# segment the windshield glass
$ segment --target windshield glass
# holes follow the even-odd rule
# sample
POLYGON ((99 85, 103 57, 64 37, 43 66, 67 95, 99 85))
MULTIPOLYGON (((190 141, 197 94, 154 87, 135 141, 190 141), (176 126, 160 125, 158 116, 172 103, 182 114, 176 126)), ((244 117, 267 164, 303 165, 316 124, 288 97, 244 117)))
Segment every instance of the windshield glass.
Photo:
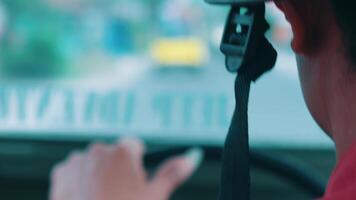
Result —
MULTIPOLYGON (((234 76, 225 70, 223 56, 218 50, 228 8, 206 5, 203 1, 179 0, 157 0, 153 1, 135 0, 38 0, 31 1, 14 0, 0 0, 0 136, 67 138, 116 136, 133 134, 144 138, 177 143, 223 144, 234 106, 233 90, 234 76)), ((287 23, 274 6, 269 3, 267 17, 272 26, 268 36, 280 54, 275 70, 262 78, 253 86, 250 105, 250 127, 252 144, 258 146, 307 146, 330 147, 330 142, 311 119, 304 104, 298 83, 298 76, 293 54, 289 47, 291 32, 287 23)))

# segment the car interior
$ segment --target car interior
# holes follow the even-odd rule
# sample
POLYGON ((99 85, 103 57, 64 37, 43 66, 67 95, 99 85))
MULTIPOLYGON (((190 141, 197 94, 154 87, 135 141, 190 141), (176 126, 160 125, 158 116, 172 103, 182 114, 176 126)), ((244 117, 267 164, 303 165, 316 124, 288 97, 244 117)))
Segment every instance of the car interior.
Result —
MULTIPOLYGON (((224 57, 219 48, 228 11, 228 7, 207 5, 204 1, 178 0, 158 0, 154 1, 134 0, 42 0, 27 1, 16 0, 0 0, 0 200, 37 200, 48 199, 51 172, 54 166, 66 159, 71 152, 84 150, 93 142, 114 143, 124 136, 134 136, 142 139, 146 144, 145 166, 150 173, 154 173, 160 163, 172 156, 179 154, 192 147, 201 147, 204 151, 204 161, 190 179, 173 194, 171 200, 212 200, 217 198, 219 191, 222 149, 235 105, 233 88, 235 75, 227 72, 224 65, 224 57)), ((296 200, 317 198, 322 195, 335 163, 335 155, 332 142, 313 121, 304 103, 293 53, 289 46, 292 35, 290 28, 284 17, 272 3, 267 3, 266 17, 271 26, 266 36, 279 53, 275 69, 264 76, 252 87, 249 111, 251 156, 251 199, 275 200, 284 199, 296 200)))

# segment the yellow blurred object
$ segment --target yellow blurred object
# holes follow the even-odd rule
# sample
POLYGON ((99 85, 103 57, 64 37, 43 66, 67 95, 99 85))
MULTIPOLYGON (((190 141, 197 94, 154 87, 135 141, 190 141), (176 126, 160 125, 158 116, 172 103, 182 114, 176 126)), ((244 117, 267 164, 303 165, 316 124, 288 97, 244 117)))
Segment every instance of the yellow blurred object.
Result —
POLYGON ((159 39, 153 42, 151 50, 151 54, 154 60, 156 61, 158 65, 168 67, 172 66, 177 67, 202 67, 206 56, 207 49, 203 41, 193 38, 166 38, 162 39, 159 39))

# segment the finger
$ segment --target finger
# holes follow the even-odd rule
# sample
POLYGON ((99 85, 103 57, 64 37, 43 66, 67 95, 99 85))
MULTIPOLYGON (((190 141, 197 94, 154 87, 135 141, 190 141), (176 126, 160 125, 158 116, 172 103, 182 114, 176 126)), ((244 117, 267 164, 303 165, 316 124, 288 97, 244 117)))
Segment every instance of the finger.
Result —
POLYGON ((144 151, 145 151, 145 147, 141 140, 137 138, 133 137, 124 137, 119 141, 118 146, 127 147, 127 150, 128 148, 130 152, 136 155, 143 155, 144 151))
POLYGON ((53 167, 51 172, 50 175, 50 184, 49 199, 52 200, 57 200, 59 195, 58 195, 62 189, 63 186, 61 184, 62 181, 61 180, 62 175, 64 172, 64 163, 60 163, 53 167))
POLYGON ((74 151, 76 152, 71 153, 66 160, 62 162, 55 165, 52 169, 51 174, 51 178, 52 180, 56 180, 62 178, 66 171, 67 171, 73 166, 80 163, 78 162, 81 162, 82 158, 83 157, 79 151, 74 151))
POLYGON ((70 167, 78 167, 76 166, 81 165, 84 160, 84 154, 79 151, 74 151, 74 152, 70 154, 68 161, 69 168, 70 167))
POLYGON ((101 155, 108 150, 108 146, 102 143, 95 143, 91 144, 88 148, 88 150, 87 150, 90 156, 99 156, 101 155))
POLYGON ((143 168, 143 157, 145 149, 145 147, 143 143, 139 139, 131 137, 127 137, 120 140, 118 144, 116 146, 116 150, 118 153, 118 155, 122 155, 130 160, 134 166, 138 166, 143 168))
POLYGON ((151 182, 152 191, 157 194, 157 199, 168 199, 171 193, 179 186, 191 176, 194 171, 198 168, 202 161, 203 157, 203 153, 201 149, 193 149, 188 151, 182 156, 175 157, 165 162, 159 169, 154 177, 151 182))
POLYGON ((101 143, 94 143, 90 145, 86 151, 85 161, 86 165, 83 166, 84 179, 91 178, 89 177, 94 175, 93 174, 97 175, 103 172, 103 168, 107 167, 112 159, 110 159, 111 153, 111 149, 110 145, 105 144, 101 143))
POLYGON ((50 198, 51 200, 56 199, 60 196, 64 194, 63 191, 67 191, 64 193, 69 196, 74 196, 76 191, 72 190, 78 185, 80 185, 80 181, 81 169, 84 163, 83 164, 84 159, 84 155, 78 151, 75 152, 71 153, 67 160, 61 163, 54 167, 51 173, 51 179, 50 198))

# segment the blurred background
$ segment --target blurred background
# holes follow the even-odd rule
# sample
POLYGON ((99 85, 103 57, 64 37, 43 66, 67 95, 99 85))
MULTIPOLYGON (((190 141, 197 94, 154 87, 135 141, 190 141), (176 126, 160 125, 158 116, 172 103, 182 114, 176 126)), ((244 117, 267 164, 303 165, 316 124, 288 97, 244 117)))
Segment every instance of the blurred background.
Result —
MULTIPOLYGON (((90 142, 100 140, 111 141, 123 135, 134 135, 144 139, 152 149, 191 145, 219 147, 223 144, 234 106, 233 87, 235 75, 227 73, 224 66, 224 56, 218 51, 228 8, 207 5, 201 0, 0 0, 0 182, 2 199, 21 199, 21 195, 27 194, 27 199, 46 199, 49 171, 54 163, 64 158, 69 151, 83 147, 90 142)), ((298 163, 316 174, 325 183, 335 160, 331 142, 314 123, 304 104, 298 81, 298 76, 293 53, 289 46, 292 35, 290 28, 282 15, 272 3, 267 5, 267 18, 271 25, 268 37, 279 52, 276 68, 253 86, 250 107, 250 122, 251 144, 255 149, 269 153, 273 156, 298 163)), ((182 190, 177 193, 174 199, 214 199, 218 188, 219 162, 208 159, 202 168, 182 190)), ((256 169, 254 173, 254 199, 305 199, 309 197, 282 178, 256 169)))

